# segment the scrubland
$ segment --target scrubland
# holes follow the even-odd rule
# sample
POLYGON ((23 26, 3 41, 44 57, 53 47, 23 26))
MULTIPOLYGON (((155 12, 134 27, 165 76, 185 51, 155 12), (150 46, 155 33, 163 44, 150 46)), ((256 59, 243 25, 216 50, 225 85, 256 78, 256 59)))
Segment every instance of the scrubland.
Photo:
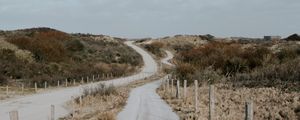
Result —
POLYGON ((32 87, 34 82, 38 83, 38 87, 42 87, 44 82, 46 81, 50 84, 56 85, 56 80, 73 79, 80 80, 81 77, 90 76, 94 74, 112 74, 116 77, 130 74, 138 70, 142 63, 143 65, 141 56, 131 48, 127 46, 123 43, 124 39, 111 37, 103 35, 77 34, 71 34, 48 28, 33 28, 31 29, 27 29, 11 31, 3 31, 0 36, 0 85, 20 86, 20 82, 26 85, 24 86, 32 87))
MULTIPOLYGON (((219 38, 199 36, 183 36, 177 36, 151 40, 143 40, 142 44, 150 45, 162 49, 168 49, 175 53, 175 58, 171 61, 176 65, 175 69, 169 71, 174 77, 172 78, 180 81, 182 88, 183 80, 187 80, 188 86, 188 94, 186 99, 175 99, 175 93, 165 93, 162 86, 158 91, 162 97, 172 107, 174 111, 180 115, 181 119, 208 119, 208 85, 215 85, 216 107, 216 118, 221 120, 225 119, 232 120, 244 119, 245 115, 245 102, 251 100, 254 105, 254 119, 264 120, 265 119, 300 119, 300 78, 300 46, 298 42, 299 36, 293 35, 285 39, 274 41, 268 41, 261 39, 257 39, 234 40, 223 38, 219 38), (199 97, 198 101, 200 110, 195 113, 194 100, 194 80, 199 80, 199 97), (192 37, 194 41, 190 40, 192 37)), ((173 85, 176 86, 176 81, 173 85)))

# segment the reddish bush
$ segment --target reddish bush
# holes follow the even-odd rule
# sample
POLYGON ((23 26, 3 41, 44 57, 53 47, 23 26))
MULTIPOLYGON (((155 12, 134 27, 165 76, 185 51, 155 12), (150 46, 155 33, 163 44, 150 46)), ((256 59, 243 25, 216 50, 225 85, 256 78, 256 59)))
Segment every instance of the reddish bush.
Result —
POLYGON ((179 78, 184 79, 182 78, 187 78, 187 77, 195 72, 195 68, 190 64, 184 63, 179 63, 178 65, 177 63, 176 70, 176 74, 177 74, 179 78))
POLYGON ((19 48, 31 51, 34 55, 35 59, 39 61, 47 61, 52 62, 50 61, 56 62, 63 61, 66 57, 66 51, 62 42, 58 40, 51 37, 49 38, 43 35, 38 35, 32 38, 24 36, 19 37, 15 36, 9 38, 8 41, 18 46, 19 48))

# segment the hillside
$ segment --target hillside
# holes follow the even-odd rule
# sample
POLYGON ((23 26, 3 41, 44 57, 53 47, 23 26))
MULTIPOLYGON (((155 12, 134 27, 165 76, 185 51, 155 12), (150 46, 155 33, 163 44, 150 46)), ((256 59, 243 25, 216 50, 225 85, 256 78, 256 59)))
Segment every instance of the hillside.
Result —
POLYGON ((47 81, 58 80, 67 78, 72 79, 94 74, 111 73, 115 76, 120 76, 130 74, 138 69, 142 64, 142 57, 132 49, 123 43, 124 40, 119 38, 115 38, 103 35, 77 34, 70 34, 50 28, 33 28, 29 29, 26 29, 10 31, 0 31, 0 84, 4 85, 7 84, 14 84, 13 78, 26 83, 31 86, 34 81, 40 83, 47 81))

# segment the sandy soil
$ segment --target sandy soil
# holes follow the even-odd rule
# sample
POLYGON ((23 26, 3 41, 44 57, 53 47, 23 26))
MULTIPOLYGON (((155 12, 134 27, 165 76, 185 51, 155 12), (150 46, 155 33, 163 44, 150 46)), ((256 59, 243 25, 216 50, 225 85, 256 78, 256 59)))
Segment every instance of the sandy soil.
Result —
MULTIPOLYGON (((245 102, 249 100, 253 100, 254 106, 253 104, 254 114, 254 120, 300 120, 300 93, 294 92, 289 93, 283 92, 279 89, 273 88, 234 88, 229 85, 220 84, 216 84, 215 87, 216 104, 215 105, 215 120, 240 120, 245 118, 245 102)), ((169 89, 169 93, 161 88, 158 91, 158 92, 176 112, 182 120, 195 119, 201 120, 208 119, 209 100, 208 93, 209 88, 206 84, 197 89, 199 89, 199 96, 198 101, 199 107, 198 105, 199 112, 195 113, 194 100, 194 85, 187 88, 188 93, 187 98, 183 99, 175 99, 175 93, 171 94, 169 89)), ((175 86, 173 90, 175 92, 175 86)))

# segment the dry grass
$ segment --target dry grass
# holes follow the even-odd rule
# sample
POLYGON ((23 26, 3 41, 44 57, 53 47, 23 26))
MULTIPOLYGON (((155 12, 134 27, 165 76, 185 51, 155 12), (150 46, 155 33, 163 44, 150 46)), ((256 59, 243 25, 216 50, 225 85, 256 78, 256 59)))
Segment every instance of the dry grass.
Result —
MULTIPOLYGON (((283 92, 279 89, 275 88, 256 88, 258 89, 250 88, 233 88, 231 85, 217 84, 215 85, 216 107, 216 113, 215 118, 218 120, 239 120, 244 119, 245 107, 245 102, 248 100, 253 100, 254 104, 254 120, 293 120, 300 119, 299 113, 300 99, 300 93, 294 92, 287 93, 283 92)), ((166 93, 160 88, 158 92, 167 102, 174 110, 180 117, 180 118, 184 120, 197 119, 201 120, 208 119, 208 112, 209 104, 208 89, 209 89, 207 85, 204 85, 199 88, 199 96, 198 100, 199 106, 199 112, 195 113, 194 104, 194 86, 187 87, 188 94, 186 99, 181 99, 179 100, 174 98, 175 93, 172 97, 170 93, 166 93)))
POLYGON ((129 88, 125 87, 120 87, 115 89, 113 94, 101 95, 103 94, 93 94, 85 96, 82 99, 82 103, 80 106, 79 98, 75 98, 75 102, 72 101, 68 103, 68 106, 74 111, 71 115, 64 118, 62 119, 87 120, 114 120, 116 115, 122 108, 126 103, 127 98, 129 93, 129 88))
POLYGON ((81 106, 80 106, 79 102, 79 98, 76 98, 75 102, 69 102, 68 105, 69 109, 75 111, 75 115, 72 114, 66 117, 61 119, 67 120, 71 120, 73 115, 75 120, 115 120, 117 115, 122 109, 125 105, 131 89, 138 87, 150 82, 157 80, 166 74, 162 73, 164 72, 160 72, 150 77, 143 80, 139 80, 131 83, 129 85, 117 87, 102 86, 100 85, 97 89, 93 89, 90 91, 95 91, 93 92, 86 92, 90 90, 86 90, 85 95, 86 95, 82 100, 83 102, 81 106))

